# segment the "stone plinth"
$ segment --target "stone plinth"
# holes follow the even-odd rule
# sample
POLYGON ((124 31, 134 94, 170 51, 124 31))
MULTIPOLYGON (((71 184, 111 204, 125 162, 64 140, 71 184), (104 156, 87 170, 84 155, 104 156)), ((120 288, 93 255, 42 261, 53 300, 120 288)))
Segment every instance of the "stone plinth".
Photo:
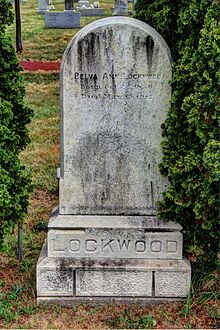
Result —
POLYGON ((122 259, 118 258, 114 259, 106 258, 99 259, 83 258, 71 258, 47 257, 47 249, 46 244, 43 247, 37 266, 37 290, 38 302, 53 301, 53 297, 59 297, 56 302, 62 302, 66 297, 71 298, 73 303, 80 303, 87 300, 82 298, 89 296, 93 303, 107 302, 96 297, 104 297, 117 298, 119 301, 126 302, 123 298, 129 298, 129 302, 137 301, 137 297, 141 297, 143 303, 156 302, 160 302, 162 297, 174 298, 179 298, 184 297, 188 294, 190 286, 191 270, 189 262, 185 260, 172 260, 122 259))
POLYGON ((49 223, 48 240, 48 257, 65 257, 82 258, 91 257, 97 259, 101 258, 152 259, 182 259, 182 235, 180 231, 181 226, 172 222, 166 223, 160 221, 155 217, 151 216, 86 216, 60 215, 55 208, 49 223))

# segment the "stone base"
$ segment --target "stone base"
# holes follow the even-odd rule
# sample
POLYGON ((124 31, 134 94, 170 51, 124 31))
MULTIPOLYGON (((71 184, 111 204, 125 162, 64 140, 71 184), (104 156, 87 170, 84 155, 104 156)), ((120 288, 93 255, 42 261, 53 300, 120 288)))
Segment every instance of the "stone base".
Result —
POLYGON ((63 29, 64 28, 80 28, 80 17, 81 17, 80 13, 69 10, 66 11, 58 13, 54 13, 46 12, 45 15, 45 27, 48 28, 59 28, 63 29))
POLYGON ((100 16, 104 15, 104 9, 100 8, 78 8, 79 13, 80 11, 81 16, 100 16))
POLYGON ((117 298, 119 297, 91 297, 93 298, 87 297, 51 297, 47 296, 49 297, 38 297, 37 300, 37 304, 47 304, 51 303, 58 304, 62 306, 67 306, 80 305, 82 304, 92 306, 108 305, 111 304, 118 305, 122 304, 130 306, 130 305, 135 304, 136 304, 144 306, 152 304, 156 304, 175 301, 179 301, 185 299, 183 298, 145 298, 123 297, 117 298))
POLYGON ((53 210, 48 227, 48 257, 86 258, 101 259, 99 258, 126 259, 182 259, 182 239, 181 226, 173 222, 161 222, 154 216, 110 216, 62 215, 58 213, 58 208, 53 210))
POLYGON ((127 300, 131 303, 145 303, 166 301, 175 298, 187 297, 190 288, 191 270, 190 263, 186 260, 124 259, 116 259, 104 258, 100 259, 82 258, 47 257, 47 244, 44 244, 37 266, 37 292, 38 302, 58 302, 63 304, 80 303, 85 302, 89 303, 94 300, 97 303, 110 303, 114 301, 123 302, 127 300))

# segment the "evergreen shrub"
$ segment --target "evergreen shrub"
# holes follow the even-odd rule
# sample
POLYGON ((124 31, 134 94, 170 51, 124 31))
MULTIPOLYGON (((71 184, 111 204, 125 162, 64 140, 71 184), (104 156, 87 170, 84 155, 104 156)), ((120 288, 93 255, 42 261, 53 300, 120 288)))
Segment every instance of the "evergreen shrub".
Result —
POLYGON ((19 154, 25 147, 29 141, 28 132, 26 126, 30 121, 32 112, 24 103, 25 90, 22 78, 20 74, 21 69, 19 66, 18 60, 10 38, 6 34, 6 29, 7 25, 11 24, 13 20, 13 15, 11 9, 11 3, 7 0, 0 0, 0 248, 3 241, 5 233, 14 228, 17 223, 21 222, 26 212, 29 194, 31 190, 31 182, 30 175, 22 164, 19 158, 19 154))
POLYGON ((194 267, 215 269, 217 262, 218 242, 219 244, 218 227, 219 218, 218 213, 218 183, 220 171, 220 143, 218 137, 218 124, 217 119, 220 69, 220 31, 218 23, 220 16, 220 6, 219 1, 200 0, 138 0, 135 7, 136 13, 136 18, 140 19, 152 26, 164 37, 171 49, 173 60, 172 96, 170 109, 166 120, 162 128, 164 139, 162 144, 163 150, 163 160, 161 166, 161 173, 168 176, 170 183, 168 190, 164 193, 163 200, 160 204, 158 215, 165 219, 170 219, 181 223, 183 227, 185 252, 192 262, 194 267))

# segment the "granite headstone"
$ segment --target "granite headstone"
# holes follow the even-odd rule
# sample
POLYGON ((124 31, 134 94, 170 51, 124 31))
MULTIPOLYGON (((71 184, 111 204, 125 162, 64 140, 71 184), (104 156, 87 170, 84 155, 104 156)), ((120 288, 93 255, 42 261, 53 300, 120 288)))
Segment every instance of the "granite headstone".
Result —
POLYGON ((131 18, 117 16, 100 20, 86 26, 72 39, 64 54, 61 67, 61 167, 59 179, 59 207, 53 211, 48 227, 47 242, 44 246, 37 267, 37 288, 38 302, 57 302, 61 304, 85 303, 104 303, 113 301, 146 303, 184 297, 189 293, 191 270, 189 262, 183 258, 181 226, 171 221, 167 222, 156 219, 157 205, 169 181, 160 174, 159 167, 162 158, 161 141, 161 125, 164 121, 169 107, 171 92, 171 56, 168 46, 161 36, 147 24, 131 18))

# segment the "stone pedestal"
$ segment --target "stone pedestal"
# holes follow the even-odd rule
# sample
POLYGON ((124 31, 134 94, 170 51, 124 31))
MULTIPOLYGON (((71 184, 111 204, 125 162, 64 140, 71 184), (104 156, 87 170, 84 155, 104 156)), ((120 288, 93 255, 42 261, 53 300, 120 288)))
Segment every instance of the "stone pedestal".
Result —
POLYGON ((131 303, 135 302, 144 303, 159 302, 169 300, 175 300, 179 298, 186 297, 189 291, 191 274, 189 262, 185 259, 181 260, 133 259, 115 258, 116 259, 104 258, 71 258, 47 257, 47 243, 44 244, 37 266, 37 299, 38 303, 55 301, 62 304, 67 304, 71 302, 75 304, 86 303, 96 304, 103 303, 110 303, 116 301, 123 303, 131 303))
POLYGON ((111 17, 91 23, 77 33, 68 46, 64 54, 61 67, 61 166, 59 173, 59 207, 53 211, 48 227, 47 242, 43 248, 37 267, 37 302, 58 302, 62 304, 89 303, 132 302, 149 303, 186 297, 190 288, 191 269, 189 262, 183 258, 181 226, 171 221, 165 222, 157 219, 157 205, 168 185, 168 180, 160 174, 159 167, 162 159, 161 140, 161 125, 164 121, 170 105, 171 57, 167 44, 155 30, 146 24, 137 20, 125 17, 111 17))
POLYGON ((37 266, 37 289, 38 303, 45 302, 56 302, 64 305, 81 303, 98 304, 115 302, 122 303, 128 303, 137 302, 143 304, 153 303, 186 297, 190 288, 191 270, 189 262, 182 258, 182 241, 181 226, 170 221, 166 223, 159 221, 153 216, 84 216, 60 215, 57 207, 53 212, 49 224, 47 241, 44 245, 37 266))

